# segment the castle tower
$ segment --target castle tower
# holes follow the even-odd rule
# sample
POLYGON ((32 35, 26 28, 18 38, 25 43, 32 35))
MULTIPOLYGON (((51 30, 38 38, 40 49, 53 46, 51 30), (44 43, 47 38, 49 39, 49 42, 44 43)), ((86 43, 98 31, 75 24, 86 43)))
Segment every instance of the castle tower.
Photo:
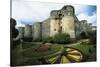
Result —
POLYGON ((18 34, 19 38, 24 38, 24 27, 18 27, 19 35, 18 34))
POLYGON ((33 40, 37 40, 41 39, 42 33, 42 29, 41 31, 42 27, 41 29, 42 25, 41 27, 41 22, 37 22, 33 24, 32 27, 33 32, 32 33, 33 40))
POLYGON ((24 38, 24 27, 18 27, 19 35, 18 34, 19 38, 24 38))
POLYGON ((61 29, 61 20, 63 16, 64 15, 62 15, 60 10, 55 10, 51 12, 50 21, 50 36, 54 36, 56 34, 60 32, 62 32, 61 29))
POLYGON ((69 34, 71 38, 75 38, 75 18, 74 14, 75 16, 74 11, 74 7, 73 7, 69 5, 66 6, 65 6, 60 10, 55 10, 51 11, 50 20, 51 18, 50 23, 50 36, 52 36, 60 32, 67 33, 69 34))
POLYGON ((91 24, 92 23, 87 23, 87 20, 82 20, 80 21, 82 29, 83 32, 87 32, 92 31, 91 24))
POLYGON ((24 37, 27 38, 31 38, 32 36, 32 29, 31 25, 26 25, 24 31, 24 37))
POLYGON ((74 7, 73 7, 69 5, 66 5, 68 6, 64 6, 61 10, 62 10, 62 14, 65 16, 62 18, 62 29, 64 33, 68 33, 69 34, 71 38, 76 38, 75 33, 75 24, 74 20, 75 22, 74 11, 74 7))
POLYGON ((43 27, 41 27, 42 31, 42 39, 46 38, 50 36, 50 18, 47 19, 43 21, 41 26, 43 27))

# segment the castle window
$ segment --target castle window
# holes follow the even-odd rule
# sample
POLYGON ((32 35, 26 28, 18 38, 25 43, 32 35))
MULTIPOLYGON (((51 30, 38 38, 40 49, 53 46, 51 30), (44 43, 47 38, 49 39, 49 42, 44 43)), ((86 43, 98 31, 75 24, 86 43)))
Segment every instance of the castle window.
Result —
POLYGON ((59 17, 63 15, 61 14, 59 14, 59 17))
POLYGON ((53 30, 56 31, 56 29, 53 30))
POLYGON ((57 18, 54 19, 57 20, 57 18))
POLYGON ((61 21, 62 17, 62 14, 59 14, 59 18, 61 21))

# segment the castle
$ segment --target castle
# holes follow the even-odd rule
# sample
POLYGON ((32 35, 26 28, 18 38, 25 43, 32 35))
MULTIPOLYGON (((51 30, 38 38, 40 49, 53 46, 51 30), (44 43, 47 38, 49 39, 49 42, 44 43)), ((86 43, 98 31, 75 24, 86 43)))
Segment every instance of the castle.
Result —
POLYGON ((50 16, 49 18, 41 22, 37 22, 32 25, 26 25, 25 27, 21 27, 17 28, 19 29, 19 37, 22 38, 32 38, 33 40, 41 38, 41 39, 44 38, 51 36, 49 37, 51 37, 60 32, 62 33, 66 33, 69 34, 72 39, 74 39, 78 38, 81 33, 82 32, 86 32, 87 34, 87 32, 92 30, 91 25, 89 22, 88 24, 86 20, 83 20, 79 21, 75 14, 75 10, 73 6, 69 5, 66 5, 59 10, 55 10, 51 11, 50 16))

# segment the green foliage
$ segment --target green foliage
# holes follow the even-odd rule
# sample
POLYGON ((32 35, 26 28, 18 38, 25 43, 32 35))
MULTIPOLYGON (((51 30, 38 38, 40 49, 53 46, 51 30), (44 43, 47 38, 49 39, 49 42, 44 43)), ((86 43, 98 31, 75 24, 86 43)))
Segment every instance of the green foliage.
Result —
POLYGON ((83 32, 82 31, 80 35, 81 39, 85 39, 89 37, 88 34, 89 33, 83 32))
POLYGON ((90 43, 82 41, 80 44, 81 45, 86 45, 90 43))
POLYGON ((37 38, 37 39, 32 40, 35 42, 41 42, 43 40, 41 38, 37 38))
POLYGON ((96 44, 96 31, 90 31, 86 33, 84 32, 83 31, 80 35, 82 39, 89 38, 90 42, 90 44, 96 44))
POLYGON ((32 41, 32 37, 25 37, 22 39, 26 42, 31 42, 32 41))
MULTIPOLYGON (((35 49, 31 48, 24 51, 23 52, 23 56, 26 57, 30 57, 37 58, 47 56, 51 54, 55 53, 61 50, 61 45, 52 45, 49 49, 49 50, 43 52, 39 51, 35 51, 35 49)), ((38 48, 38 47, 37 46, 37 48, 38 48)))
POLYGON ((52 37, 46 37, 48 38, 44 38, 41 40, 45 43, 52 43, 53 42, 52 37))
POLYGON ((65 44, 65 43, 69 43, 70 41, 70 35, 65 33, 59 33, 55 35, 54 34, 53 41, 54 43, 65 44))
POLYGON ((96 48, 94 46, 96 45, 90 45, 89 43, 81 42, 81 43, 73 46, 71 47, 79 49, 81 52, 82 50, 82 52, 85 56, 85 60, 87 60, 89 56, 90 57, 95 51, 96 53, 96 48))
POLYGON ((56 43, 63 44, 71 42, 70 41, 70 35, 69 35, 65 33, 57 33, 59 34, 55 34, 54 37, 50 37, 44 38, 41 40, 45 43, 48 43, 46 42, 51 43, 56 43))
POLYGON ((90 39, 90 43, 95 44, 96 44, 96 31, 92 31, 89 38, 90 39))
POLYGON ((32 43, 28 42, 23 42, 22 46, 24 50, 25 49, 30 48, 38 46, 38 45, 31 42, 32 43))

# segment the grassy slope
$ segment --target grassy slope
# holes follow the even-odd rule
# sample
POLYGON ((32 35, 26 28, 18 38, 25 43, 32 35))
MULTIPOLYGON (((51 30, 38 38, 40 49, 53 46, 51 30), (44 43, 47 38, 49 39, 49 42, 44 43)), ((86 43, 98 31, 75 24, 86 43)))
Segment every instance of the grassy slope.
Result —
MULTIPOLYGON (((88 58, 91 57, 92 54, 96 53, 96 49, 95 45, 87 43, 81 43, 76 45, 70 46, 78 49, 81 51, 82 51, 82 52, 85 56, 85 61, 88 61, 88 58)), ((91 60, 93 59, 92 57, 91 60)))

